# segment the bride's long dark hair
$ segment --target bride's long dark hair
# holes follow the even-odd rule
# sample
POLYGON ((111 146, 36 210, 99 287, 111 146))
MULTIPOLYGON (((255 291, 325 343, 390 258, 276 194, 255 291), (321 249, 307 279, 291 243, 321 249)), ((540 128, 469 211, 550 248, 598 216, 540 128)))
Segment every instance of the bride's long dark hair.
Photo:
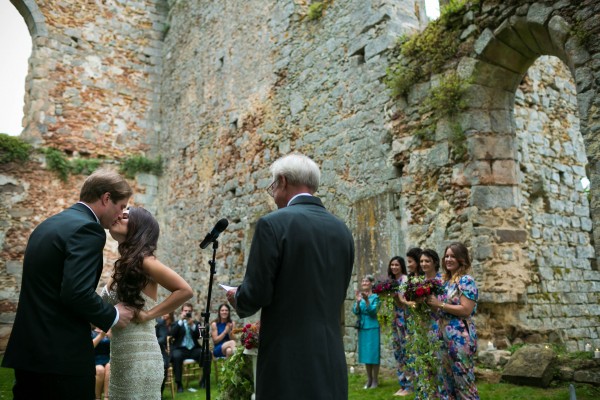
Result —
POLYGON ((119 244, 118 249, 120 257, 114 264, 114 269, 110 290, 116 291, 119 300, 139 310, 144 306, 145 301, 141 295, 142 289, 150 282, 150 278, 144 271, 142 267, 145 256, 154 256, 160 231, 158 223, 150 212, 140 207, 129 207, 127 234, 124 241, 119 244))

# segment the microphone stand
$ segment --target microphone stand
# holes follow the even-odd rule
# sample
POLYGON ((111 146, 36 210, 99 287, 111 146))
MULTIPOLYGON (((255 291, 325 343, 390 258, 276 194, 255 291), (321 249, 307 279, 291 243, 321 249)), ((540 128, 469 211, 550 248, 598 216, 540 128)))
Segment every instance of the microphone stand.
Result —
POLYGON ((218 240, 213 240, 213 249, 212 260, 209 261, 210 269, 210 274, 206 307, 205 311, 200 314, 204 317, 204 326, 201 328, 203 341, 202 342, 202 353, 203 375, 203 381, 205 385, 206 393, 206 400, 210 400, 210 382, 211 366, 212 354, 210 354, 209 343, 210 321, 210 307, 213 282, 213 277, 216 272, 216 264, 215 259, 218 246, 218 240))

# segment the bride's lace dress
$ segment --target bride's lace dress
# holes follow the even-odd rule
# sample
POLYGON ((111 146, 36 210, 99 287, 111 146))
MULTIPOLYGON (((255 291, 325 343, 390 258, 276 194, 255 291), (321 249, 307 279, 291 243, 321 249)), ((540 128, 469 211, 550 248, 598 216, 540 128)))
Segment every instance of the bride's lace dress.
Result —
MULTIPOLYGON (((124 330, 113 326, 110 348, 110 363, 111 369, 109 385, 109 399, 114 400, 161 400, 160 390, 164 375, 164 366, 155 331, 155 321, 151 320, 144 323, 131 322, 124 330)), ((107 287, 103 288, 101 295, 104 300, 114 305, 119 302, 115 292, 109 291, 107 287)), ((157 304, 154 300, 142 293, 145 300, 144 311, 149 310, 157 304)))

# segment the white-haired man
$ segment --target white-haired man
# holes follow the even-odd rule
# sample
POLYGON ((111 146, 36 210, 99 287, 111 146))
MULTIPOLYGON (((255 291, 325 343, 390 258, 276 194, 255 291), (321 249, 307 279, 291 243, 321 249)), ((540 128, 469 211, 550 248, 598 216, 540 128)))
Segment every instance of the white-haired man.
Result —
POLYGON ((261 309, 260 348, 258 358, 256 390, 257 399, 347 399, 348 383, 340 320, 354 261, 354 243, 351 233, 343 222, 328 212, 318 198, 313 196, 319 186, 320 174, 318 166, 308 157, 298 154, 291 154, 277 160, 271 167, 273 182, 268 189, 279 209, 259 219, 257 223, 252 243, 245 277, 239 288, 229 291, 226 295, 240 317, 247 317, 261 309))

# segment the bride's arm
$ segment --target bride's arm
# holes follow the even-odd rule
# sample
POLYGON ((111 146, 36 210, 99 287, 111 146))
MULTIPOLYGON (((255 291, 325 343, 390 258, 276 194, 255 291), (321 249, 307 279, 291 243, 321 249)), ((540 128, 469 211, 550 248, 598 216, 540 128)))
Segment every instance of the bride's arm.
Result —
POLYGON ((193 290, 185 280, 174 271, 160 262, 156 257, 145 257, 143 264, 143 268, 150 278, 159 285, 172 292, 165 300, 146 312, 140 311, 138 314, 137 320, 141 322, 151 320, 175 310, 180 306, 193 297, 193 290))

